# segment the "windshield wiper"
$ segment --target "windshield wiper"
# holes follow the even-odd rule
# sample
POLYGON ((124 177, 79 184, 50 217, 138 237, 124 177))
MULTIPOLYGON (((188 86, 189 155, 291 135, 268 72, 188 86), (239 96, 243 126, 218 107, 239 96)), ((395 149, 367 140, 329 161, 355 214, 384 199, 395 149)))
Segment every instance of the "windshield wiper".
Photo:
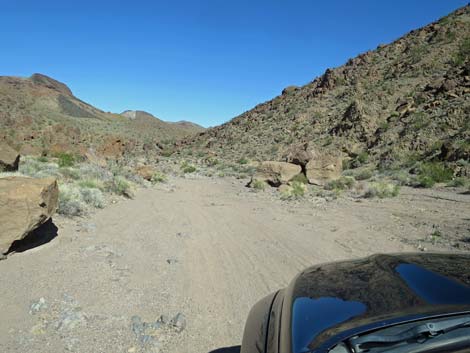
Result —
POLYGON ((368 346, 372 345, 376 347, 384 345, 391 345, 411 340, 417 341, 422 340, 423 342, 429 339, 449 332, 461 328, 470 326, 470 319, 467 315, 466 317, 456 318, 446 320, 431 322, 427 322, 423 324, 419 324, 396 334, 390 335, 380 334, 380 332, 349 339, 349 342, 356 352, 362 352, 368 346))

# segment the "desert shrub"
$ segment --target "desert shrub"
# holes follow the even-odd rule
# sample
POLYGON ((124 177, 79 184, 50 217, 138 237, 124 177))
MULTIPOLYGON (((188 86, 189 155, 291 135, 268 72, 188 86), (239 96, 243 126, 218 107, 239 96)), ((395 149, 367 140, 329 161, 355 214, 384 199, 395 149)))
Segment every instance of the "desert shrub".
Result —
POLYGON ((398 185, 390 183, 383 181, 378 182, 370 183, 367 188, 363 196, 367 198, 372 198, 376 197, 381 198, 387 198, 394 197, 398 196, 400 189, 398 185))
POLYGON ((251 187, 256 190, 265 190, 268 185, 266 182, 261 180, 256 179, 251 183, 251 187))
POLYGON ((369 154, 365 151, 363 151, 357 156, 357 160, 361 165, 368 162, 369 158, 369 154))
POLYGON ((403 170, 396 170, 398 171, 393 171, 387 174, 393 180, 399 185, 403 186, 404 185, 412 186, 417 184, 416 177, 415 175, 410 175, 407 171, 403 170))
POLYGON ((37 158, 38 161, 42 163, 46 163, 49 162, 48 158, 45 156, 41 156, 37 158))
POLYGON ((358 171, 354 176, 354 178, 357 180, 365 180, 370 179, 373 175, 373 171, 369 169, 365 169, 358 171))
POLYGON ((151 181, 153 184, 166 182, 167 181, 167 177, 166 175, 158 171, 154 173, 151 178, 151 181))
POLYGON ((470 186, 470 179, 463 177, 458 177, 456 178, 455 178, 449 182, 447 184, 448 187, 463 187, 470 186))
POLYGON ((305 184, 301 182, 297 181, 293 181, 288 187, 284 188, 281 192, 281 199, 285 200, 289 200, 302 198, 305 194, 307 190, 307 188, 305 184))
POLYGON ((77 182, 78 186, 80 186, 82 188, 86 188, 95 189, 104 190, 104 184, 101 180, 95 179, 84 179, 77 182))
POLYGON ((418 172, 418 182, 420 186, 428 188, 434 186, 435 183, 446 182, 450 181, 453 176, 453 171, 449 168, 446 167, 443 163, 433 162, 425 163, 420 165, 418 172))
POLYGON ((86 209, 86 205, 82 198, 82 196, 78 187, 74 185, 70 184, 61 184, 59 187, 58 213, 67 216, 79 216, 83 214, 86 209))
POLYGON ((338 179, 328 182, 325 186, 325 190, 335 190, 340 191, 350 189, 354 186, 356 180, 352 177, 347 176, 343 176, 338 179))
POLYGON ((36 178, 40 178, 52 176, 56 177, 60 176, 59 167, 56 163, 46 162, 48 163, 40 162, 36 159, 32 157, 27 157, 22 159, 19 166, 19 172, 25 175, 36 178))
POLYGON ((184 167, 182 170, 184 174, 191 173, 195 172, 197 170, 195 166, 191 165, 187 165, 189 166, 184 167))
POLYGON ((115 176, 109 184, 108 182, 108 191, 109 191, 118 195, 124 196, 130 198, 132 198, 134 193, 133 192, 132 186, 131 184, 125 177, 121 176, 115 176))
POLYGON ((70 167, 63 167, 65 168, 60 168, 60 174, 65 178, 76 180, 80 179, 81 175, 80 171, 78 169, 70 167))
POLYGON ((82 197, 82 200, 87 204, 92 206, 96 208, 103 208, 105 205, 105 200, 102 191, 97 188, 81 187, 80 188, 80 193, 82 197))
POLYGON ((304 184, 308 184, 308 179, 305 174, 301 173, 297 175, 290 181, 294 182, 298 182, 304 184))
POLYGON ((239 159, 238 162, 238 163, 244 165, 249 163, 247 162, 249 162, 247 158, 243 157, 239 159))
POLYGON ((462 65, 470 56, 470 37, 466 37, 460 45, 458 50, 454 58, 454 63, 457 65, 462 65))
POLYGON ((59 167, 73 167, 76 161, 76 160, 73 154, 69 153, 62 152, 62 153, 57 154, 58 162, 59 167))

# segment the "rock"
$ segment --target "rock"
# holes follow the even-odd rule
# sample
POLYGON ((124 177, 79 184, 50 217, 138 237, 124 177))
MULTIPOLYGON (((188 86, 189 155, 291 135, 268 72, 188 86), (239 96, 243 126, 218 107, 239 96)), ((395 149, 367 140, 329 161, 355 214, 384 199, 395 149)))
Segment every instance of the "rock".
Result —
POLYGON ((258 168, 249 185, 250 186, 252 185, 253 181, 257 180, 266 182, 273 186, 277 186, 288 183, 291 180, 297 175, 301 173, 302 169, 299 165, 292 164, 292 163, 272 161, 265 161, 260 164, 258 168))
POLYGON ((0 172, 2 172, 17 171, 19 165, 20 157, 19 153, 9 146, 3 143, 0 143, 0 172))
POLYGON ((171 265, 176 264, 179 262, 178 259, 174 258, 170 258, 166 260, 167 263, 171 265))
POLYGON ((0 179, 0 223, 2 227, 0 234, 0 253, 6 253, 14 241, 23 239, 32 231, 50 219, 57 209, 59 191, 57 181, 53 178, 37 179, 22 177, 9 177, 0 179))
POLYGON ((29 313, 30 315, 34 315, 39 312, 48 308, 48 306, 46 300, 42 297, 37 301, 32 303, 30 307, 29 313))
POLYGON ((342 158, 338 155, 330 153, 324 152, 315 152, 313 158, 307 163, 306 167, 306 176, 310 184, 313 184, 323 186, 328 182, 332 180, 338 179, 341 175, 342 169, 342 158))
POLYGON ((154 168, 150 166, 146 165, 141 165, 135 168, 136 173, 144 179, 148 181, 151 181, 156 172, 154 168))
POLYGON ((286 162, 296 164, 305 167, 309 160, 313 158, 313 154, 312 151, 308 150, 308 145, 309 144, 306 143, 302 144, 298 144, 290 146, 287 150, 285 154, 285 158, 286 162))
POLYGON ((284 95, 292 93, 298 91, 300 88, 297 86, 289 86, 285 88, 284 88, 282 92, 282 95, 284 95))
POLYGON ((186 320, 185 316, 181 313, 178 313, 176 316, 171 319, 170 324, 178 333, 183 331, 186 327, 186 320))

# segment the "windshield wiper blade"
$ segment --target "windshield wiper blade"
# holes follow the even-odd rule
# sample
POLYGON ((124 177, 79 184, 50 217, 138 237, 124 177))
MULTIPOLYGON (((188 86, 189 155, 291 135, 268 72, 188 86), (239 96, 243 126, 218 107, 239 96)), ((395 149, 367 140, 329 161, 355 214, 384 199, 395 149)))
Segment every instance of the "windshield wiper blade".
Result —
POLYGON ((462 318, 457 318, 421 324, 393 335, 386 335, 378 333, 361 336, 355 338, 351 338, 349 341, 351 345, 357 349, 360 349, 362 345, 370 343, 375 344, 393 344, 413 339, 428 338, 443 334, 462 327, 470 326, 470 318, 467 316, 462 318))

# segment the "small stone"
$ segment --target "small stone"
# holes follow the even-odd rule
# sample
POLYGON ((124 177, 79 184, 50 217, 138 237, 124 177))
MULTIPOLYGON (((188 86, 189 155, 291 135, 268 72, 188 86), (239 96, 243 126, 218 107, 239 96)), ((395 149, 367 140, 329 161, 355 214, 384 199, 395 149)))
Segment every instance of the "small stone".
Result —
POLYGON ((137 348, 135 347, 131 347, 126 351, 129 353, 135 353, 137 350, 137 348))
POLYGON ((170 324, 173 328, 174 327, 177 332, 182 332, 186 327, 186 320, 185 316, 181 313, 178 313, 172 320, 171 318, 170 324))
POLYGON ((145 345, 151 342, 154 339, 151 336, 147 335, 141 335, 139 338, 139 340, 141 344, 141 345, 145 345))
POLYGON ((171 264, 175 264, 179 262, 176 258, 170 258, 166 260, 168 264, 173 265, 171 264))
POLYGON ((168 316, 163 314, 162 314, 157 321, 158 322, 162 323, 163 324, 167 324, 170 320, 168 316))
POLYGON ((131 319, 131 328, 134 333, 136 336, 140 336, 143 332, 144 330, 144 326, 142 321, 140 317, 138 316, 133 316, 131 319))
POLYGON ((37 313, 42 310, 44 310, 48 308, 48 306, 45 299, 42 296, 37 302, 33 302, 30 307, 29 314, 32 315, 33 315, 37 313))

